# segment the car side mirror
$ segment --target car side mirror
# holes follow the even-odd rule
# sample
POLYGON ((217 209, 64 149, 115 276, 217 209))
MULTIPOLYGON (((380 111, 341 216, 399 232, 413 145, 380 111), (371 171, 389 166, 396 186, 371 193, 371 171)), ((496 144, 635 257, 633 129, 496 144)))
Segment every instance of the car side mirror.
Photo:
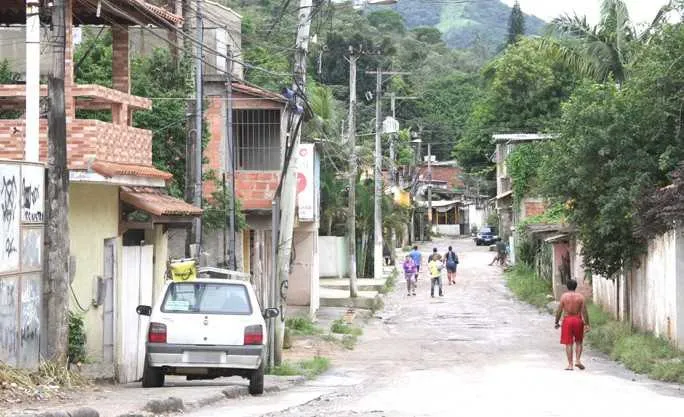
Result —
POLYGON ((138 315, 147 316, 151 316, 152 312, 152 307, 150 306, 144 305, 140 305, 136 308, 136 312, 138 315))
POLYGON ((280 312, 278 308, 267 308, 263 311, 263 315, 264 319, 268 319, 277 317, 280 313, 280 312))

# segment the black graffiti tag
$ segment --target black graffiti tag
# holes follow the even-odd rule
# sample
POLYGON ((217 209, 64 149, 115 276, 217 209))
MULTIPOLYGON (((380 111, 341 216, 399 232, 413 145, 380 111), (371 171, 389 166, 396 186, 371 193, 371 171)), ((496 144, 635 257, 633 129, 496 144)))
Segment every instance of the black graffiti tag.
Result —
POLYGON ((15 213, 14 209, 17 196, 17 186, 15 177, 3 177, 0 183, 0 212, 3 223, 6 227, 11 224, 14 220, 15 213))
POLYGON ((22 179, 23 191, 24 191, 23 196, 23 207, 26 209, 30 209, 37 203, 40 198, 40 191, 39 187, 33 186, 30 184, 26 185, 26 178, 22 179))
POLYGON ((13 253, 17 252, 17 248, 14 241, 14 238, 10 237, 8 237, 5 242, 5 252, 7 256, 8 257, 12 255, 13 253))

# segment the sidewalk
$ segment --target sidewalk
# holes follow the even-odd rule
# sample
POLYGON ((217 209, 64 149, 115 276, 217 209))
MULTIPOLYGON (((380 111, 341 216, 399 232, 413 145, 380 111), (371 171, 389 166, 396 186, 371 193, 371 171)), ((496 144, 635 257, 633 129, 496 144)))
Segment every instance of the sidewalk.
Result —
MULTIPOLYGON (((186 381, 185 377, 168 376, 164 388, 144 389, 137 383, 122 385, 99 385, 81 392, 72 392, 67 399, 27 404, 16 404, 0 411, 0 416, 17 417, 39 416, 44 417, 124 417, 145 416, 165 414, 177 412, 187 412, 216 403, 222 400, 248 396, 247 380, 237 377, 205 381, 186 381)), ((265 375, 265 393, 279 392, 301 384, 305 381, 305 377, 284 377, 265 375)))

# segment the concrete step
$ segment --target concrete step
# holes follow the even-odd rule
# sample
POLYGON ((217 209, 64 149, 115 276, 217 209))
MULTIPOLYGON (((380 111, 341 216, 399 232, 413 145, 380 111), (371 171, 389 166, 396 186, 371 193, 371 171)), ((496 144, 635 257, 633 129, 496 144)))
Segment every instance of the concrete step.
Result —
POLYGON ((376 301, 379 295, 378 291, 359 291, 357 298, 349 298, 349 289, 345 290, 328 288, 320 288, 320 307, 348 307, 366 309, 371 309, 377 306, 378 301, 376 301))
MULTIPOLYGON (((380 291, 385 285, 386 279, 369 279, 366 278, 362 279, 357 279, 357 289, 360 291, 380 291)), ((336 279, 320 278, 320 287, 323 288, 343 290, 349 291, 349 279, 336 279)))

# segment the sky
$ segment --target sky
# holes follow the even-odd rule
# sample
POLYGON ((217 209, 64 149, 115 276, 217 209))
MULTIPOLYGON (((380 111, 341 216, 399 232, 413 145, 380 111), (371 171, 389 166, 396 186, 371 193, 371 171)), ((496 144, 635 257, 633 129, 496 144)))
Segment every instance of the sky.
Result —
MULTIPOLYGON (((535 15, 547 21, 564 14, 571 14, 575 11, 579 16, 586 15, 590 24, 594 24, 598 23, 598 19, 600 7, 600 0, 519 0, 520 5, 524 13, 535 15)), ((643 23, 648 23, 653 19, 660 8, 668 2, 665 0, 625 0, 629 10, 632 21, 638 24, 643 23)), ((505 3, 512 6, 516 0, 501 0, 505 3)))

